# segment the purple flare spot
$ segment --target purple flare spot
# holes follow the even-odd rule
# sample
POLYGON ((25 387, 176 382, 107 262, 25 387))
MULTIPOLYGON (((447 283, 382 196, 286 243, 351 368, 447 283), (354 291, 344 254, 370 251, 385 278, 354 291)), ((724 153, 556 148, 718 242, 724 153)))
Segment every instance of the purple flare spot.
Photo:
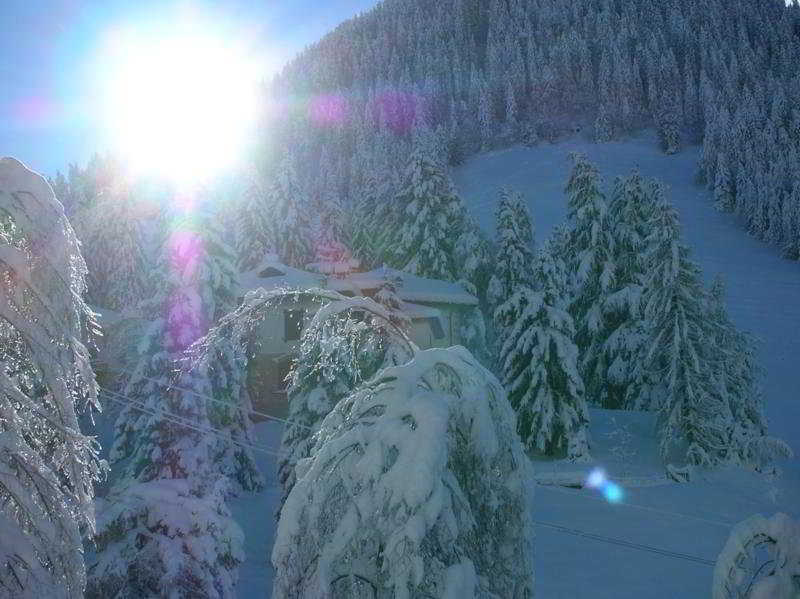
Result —
POLYGON ((349 108, 347 100, 341 94, 326 94, 315 97, 311 102, 309 108, 312 121, 318 125, 325 126, 338 125, 344 123, 349 114, 349 108))
POLYGON ((380 123, 384 123, 394 134, 404 134, 409 132, 418 118, 421 111, 420 99, 414 94, 396 91, 389 91, 382 94, 377 97, 373 106, 373 117, 380 123))
POLYGON ((202 303, 201 283, 198 279, 199 270, 204 254, 203 239, 194 232, 182 230, 174 232, 169 241, 170 263, 173 279, 177 284, 170 298, 167 317, 168 339, 166 344, 171 352, 179 352, 184 350, 206 332, 207 325, 202 303))

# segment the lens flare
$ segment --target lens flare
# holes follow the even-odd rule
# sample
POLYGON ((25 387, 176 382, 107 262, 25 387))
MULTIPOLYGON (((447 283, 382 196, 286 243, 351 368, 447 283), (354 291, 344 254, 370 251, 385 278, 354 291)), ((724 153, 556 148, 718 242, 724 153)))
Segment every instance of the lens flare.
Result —
POLYGON ((114 31, 106 48, 105 67, 101 75, 106 133, 111 150, 123 159, 133 172, 159 175, 181 182, 202 181, 233 165, 244 152, 257 119, 258 101, 258 67, 243 50, 210 30, 195 27, 171 32, 114 31))
POLYGON ((596 468, 591 471, 588 477, 586 482, 586 486, 593 488, 599 488, 603 485, 606 480, 606 476, 604 471, 600 468, 596 468))
POLYGON ((586 480, 585 486, 594 489, 598 489, 609 503, 618 503, 622 501, 624 495, 622 487, 613 481, 609 480, 605 472, 600 468, 596 468, 591 471, 586 480))
POLYGON ((615 483, 610 481, 607 481, 603 488, 603 494, 607 501, 611 503, 618 503, 622 500, 623 496, 623 492, 621 487, 615 483))

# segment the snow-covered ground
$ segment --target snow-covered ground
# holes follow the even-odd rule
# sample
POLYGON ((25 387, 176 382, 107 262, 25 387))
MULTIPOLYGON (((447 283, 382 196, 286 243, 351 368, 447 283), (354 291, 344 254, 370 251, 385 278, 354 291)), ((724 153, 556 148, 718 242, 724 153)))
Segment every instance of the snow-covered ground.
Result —
MULTIPOLYGON (((800 518, 800 459, 782 463, 783 476, 775 480, 736 469, 696 474, 691 482, 683 485, 667 481, 656 454, 651 415, 593 410, 591 431, 596 462, 575 473, 574 467, 536 461, 538 483, 533 491, 532 509, 537 525, 535 573, 538 599, 596 599, 628 597, 655 599, 689 599, 710 597, 713 563, 723 546, 732 525, 754 513, 769 515, 779 510, 800 518), (595 488, 575 489, 550 484, 552 479, 572 470, 578 480, 594 465, 600 465, 623 486, 623 501, 610 505, 595 488)), ((751 238, 728 216, 714 211, 705 189, 693 183, 699 148, 687 148, 675 156, 666 156, 658 150, 654 133, 647 132, 623 142, 592 144, 578 138, 533 148, 515 147, 473 157, 455 172, 456 185, 482 226, 491 233, 498 188, 505 184, 527 195, 540 241, 565 217, 564 187, 570 167, 569 152, 584 151, 608 180, 638 167, 644 175, 657 177, 669 185, 669 196, 681 215, 685 237, 708 280, 720 272, 727 282, 729 314, 739 326, 761 338, 766 408, 773 434, 786 440, 800 457, 800 369, 794 365, 800 344, 800 264, 782 260, 776 250, 751 238)), ((275 530, 274 511, 279 492, 275 485, 274 457, 264 454, 258 456, 269 487, 261 494, 236 499, 231 506, 246 535, 247 560, 241 568, 238 596, 244 598, 270 596, 273 575, 268 561, 275 530)), ((258 444, 277 450, 282 429, 278 423, 257 424, 258 444)))
MULTIPOLYGON (((578 137, 555 145, 544 144, 534 148, 514 147, 473 157, 454 173, 457 188, 486 231, 491 233, 498 188, 506 184, 526 195, 540 241, 566 217, 564 188, 571 165, 567 155, 574 151, 585 152, 609 182, 637 167, 646 176, 658 177, 669 186, 669 197, 680 213, 685 238, 708 280, 720 273, 727 281, 729 315, 738 326, 755 334, 761 341, 765 401, 772 434, 786 440, 800 457, 800 372, 796 357, 800 348, 800 264, 781 260, 776 249, 750 238, 731 216, 715 211, 704 188, 693 182, 700 148, 690 147, 671 157, 659 152, 654 133, 647 132, 625 141, 593 145, 578 137)), ((731 525, 753 513, 771 514, 778 511, 800 516, 800 459, 781 464, 785 474, 775 481, 737 470, 709 473, 687 484, 666 484, 626 488, 623 504, 609 505, 596 491, 537 485, 533 502, 533 516, 539 523, 536 542, 537 596, 542 599, 564 599, 636 597, 661 598, 694 598, 709 597, 713 567, 688 557, 714 562, 725 541, 731 525), (687 555, 680 557, 654 552, 658 549, 687 555), (577 530, 594 536, 578 536, 577 530)), ((640 436, 631 442, 638 455, 632 457, 631 476, 645 469, 652 446, 640 436)), ((609 428, 608 415, 593 411, 592 433, 599 445, 609 428)), ((598 453, 599 462, 615 460, 607 447, 598 453)), ((610 464, 609 473, 625 477, 618 464, 610 464)), ((535 464, 542 475, 553 465, 535 464)), ((635 417, 629 428, 638 427, 635 417)))
POLYGON ((256 443, 266 451, 254 452, 258 466, 263 474, 266 482, 264 490, 257 494, 245 494, 228 502, 235 519, 244 531, 246 560, 240 567, 239 572, 240 579, 237 588, 237 596, 242 599, 270 597, 273 583, 273 569, 269 561, 276 529, 275 513, 280 497, 280 489, 276 480, 277 458, 282 431, 282 424, 266 420, 255 425, 254 430, 256 443))

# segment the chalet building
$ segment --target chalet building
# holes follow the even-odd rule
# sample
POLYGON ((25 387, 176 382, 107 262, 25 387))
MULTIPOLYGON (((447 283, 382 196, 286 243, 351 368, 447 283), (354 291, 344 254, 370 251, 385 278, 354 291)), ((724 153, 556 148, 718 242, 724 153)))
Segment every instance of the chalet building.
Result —
MULTIPOLYGON (((309 270, 296 269, 279 263, 274 256, 267 256, 257 267, 240 275, 240 295, 259 288, 267 290, 286 288, 295 289, 326 288, 351 297, 373 297, 387 278, 398 280, 397 295, 402 302, 402 308, 411 321, 410 339, 421 348, 446 347, 461 343, 459 334, 462 319, 478 304, 477 298, 464 290, 459 284, 415 276, 386 266, 367 272, 353 272, 351 268, 330 268, 331 265, 309 265, 309 270)), ((292 351, 300 339, 304 327, 319 306, 314 303, 298 300, 287 304, 268 315, 260 326, 253 358, 250 362, 248 383, 256 410, 283 417, 287 411, 285 378, 289 371, 292 351)))

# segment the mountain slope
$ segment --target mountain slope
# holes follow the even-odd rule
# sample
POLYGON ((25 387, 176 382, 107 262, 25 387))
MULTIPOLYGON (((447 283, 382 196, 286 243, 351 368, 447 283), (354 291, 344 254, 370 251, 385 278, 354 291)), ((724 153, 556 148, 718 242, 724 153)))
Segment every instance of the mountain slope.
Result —
MULTIPOLYGON (((560 0, 386 0, 364 15, 346 22, 292 60, 269 88, 274 103, 263 136, 279 155, 290 147, 301 172, 308 172, 310 195, 334 192, 353 202, 359 198, 365 176, 388 176, 405 162, 408 148, 416 136, 434 131, 442 147, 438 154, 454 163, 472 153, 525 139, 557 139, 579 122, 595 140, 617 139, 644 126, 656 126, 663 151, 674 154, 683 144, 703 141, 703 154, 697 154, 704 177, 727 209, 735 212, 755 236, 779 247, 794 259, 800 255, 800 185, 796 185, 796 167, 800 153, 800 112, 790 99, 800 96, 800 5, 774 0, 586 0, 565 4, 560 0)), ((258 160, 265 166, 275 162, 267 154, 258 160)))

